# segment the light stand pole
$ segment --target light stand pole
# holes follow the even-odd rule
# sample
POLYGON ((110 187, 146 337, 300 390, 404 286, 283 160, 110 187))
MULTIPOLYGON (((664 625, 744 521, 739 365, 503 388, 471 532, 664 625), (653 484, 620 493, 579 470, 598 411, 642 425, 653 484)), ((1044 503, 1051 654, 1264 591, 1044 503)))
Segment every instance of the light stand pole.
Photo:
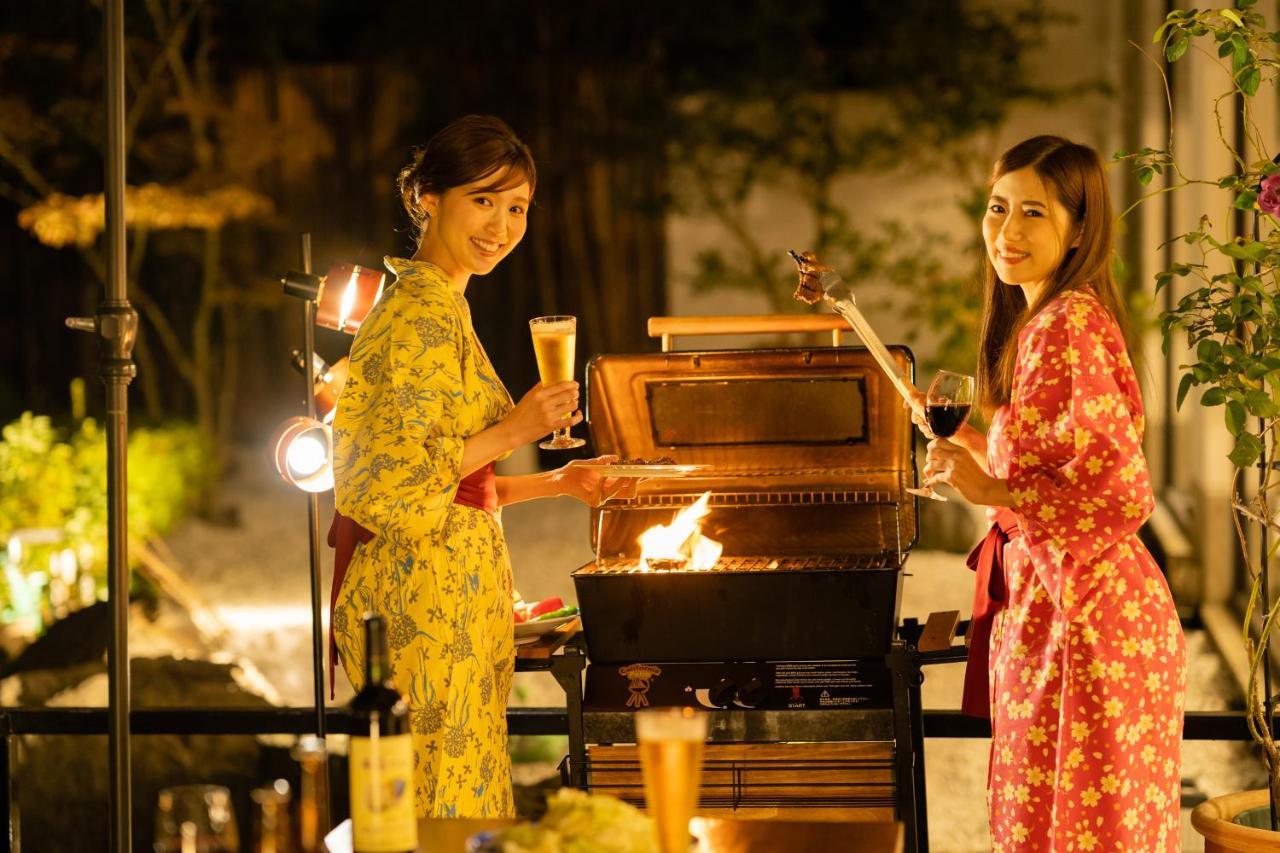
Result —
MULTIPOLYGON (((316 736, 323 742, 326 738, 324 684, 324 657, 325 635, 322 616, 321 540, 319 522, 319 494, 308 491, 307 495, 308 503, 308 524, 312 619, 313 673, 316 736)), ((315 348, 315 302, 307 298, 303 303, 304 380, 307 417, 314 420, 316 413, 314 386, 315 380, 313 365, 315 348)), ((322 812, 317 816, 322 835, 329 825, 330 807, 330 789, 326 751, 318 777, 322 790, 317 791, 318 808, 322 812)), ((305 232, 301 239, 301 259, 304 273, 311 274, 312 268, 311 247, 311 235, 305 232)))
MULTIPOLYGON (((285 294, 303 300, 303 349, 300 360, 305 384, 306 416, 292 418, 281 425, 272 442, 277 470, 286 481, 308 492, 308 525, 312 604, 314 701, 318 744, 299 743, 299 754, 305 758, 304 765, 314 769, 315 752, 324 753, 325 722, 324 709, 324 650, 327 642, 323 621, 320 560, 321 546, 318 493, 333 488, 332 456, 333 444, 329 426, 317 419, 317 383, 322 383, 327 418, 332 412, 348 370, 342 362, 316 376, 315 328, 316 324, 353 335, 382 292, 386 274, 353 264, 337 264, 324 276, 312 275, 310 234, 303 234, 301 243, 303 271, 290 271, 280 279, 285 294), (304 439, 311 443, 299 458, 292 455, 304 439), (323 450, 316 449, 314 431, 324 433, 323 450)), ((317 797, 321 825, 328 827, 329 795, 327 767, 322 765, 314 775, 325 788, 317 797)))
POLYGON ((127 550, 127 501, 128 387, 137 370, 131 356, 139 321, 127 298, 125 216, 125 144, 124 33, 123 0, 106 0, 104 77, 106 109, 105 190, 106 288, 95 318, 71 317, 66 322, 69 328, 98 334, 100 355, 99 374, 106 387, 106 422, 108 510, 108 594, 111 630, 108 649, 109 705, 108 719, 109 751, 110 845, 111 853, 131 853, 130 683, 128 657, 129 568, 127 550))

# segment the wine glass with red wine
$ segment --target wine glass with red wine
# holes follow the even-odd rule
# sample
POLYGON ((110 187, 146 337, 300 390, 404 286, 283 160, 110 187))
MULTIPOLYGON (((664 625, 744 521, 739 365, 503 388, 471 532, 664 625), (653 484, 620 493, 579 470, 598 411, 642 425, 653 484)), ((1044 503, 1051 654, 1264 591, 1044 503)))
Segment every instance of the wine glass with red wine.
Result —
MULTIPOLYGON (((950 438, 956 434, 967 420, 973 405, 975 393, 975 377, 946 370, 939 370, 930 385, 926 395, 925 415, 930 431, 937 438, 950 438)), ((945 497, 936 493, 930 487, 906 489, 909 493, 936 500, 945 501, 945 497)))

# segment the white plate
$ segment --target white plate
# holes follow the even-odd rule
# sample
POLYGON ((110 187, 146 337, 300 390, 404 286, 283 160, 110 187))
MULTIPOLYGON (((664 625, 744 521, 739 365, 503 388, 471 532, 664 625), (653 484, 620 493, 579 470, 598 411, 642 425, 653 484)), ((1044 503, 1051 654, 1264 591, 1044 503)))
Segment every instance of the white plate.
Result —
POLYGON ((574 619, 578 618, 577 614, 548 619, 521 623, 516 623, 514 627, 516 638, 541 636, 550 632, 574 619))
POLYGON ((705 469, 710 466, 689 464, 632 464, 610 463, 581 463, 578 467, 588 468, 606 477, 650 479, 684 477, 705 469))

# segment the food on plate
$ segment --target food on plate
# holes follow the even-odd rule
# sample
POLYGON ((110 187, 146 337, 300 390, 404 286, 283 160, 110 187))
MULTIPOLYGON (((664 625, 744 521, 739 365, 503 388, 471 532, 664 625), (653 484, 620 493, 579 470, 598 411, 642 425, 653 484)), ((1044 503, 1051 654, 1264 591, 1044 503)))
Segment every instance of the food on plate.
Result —
POLYGON ((565 605, 560 597, 551 597, 538 602, 531 607, 529 611, 530 618, 535 618, 551 611, 562 609, 565 605))
POLYGON ((578 614, 579 610, 577 606, 571 605, 547 612, 532 617, 529 621, 548 621, 578 614))
POLYGON ((657 853, 658 848, 652 820, 634 807, 608 795, 594 795, 563 787, 548 798, 548 811, 537 824, 524 823, 498 832, 480 849, 486 853, 657 853))
POLYGON ((660 456, 658 457, 640 457, 619 459, 614 465, 671 465, 676 464, 676 460, 668 456, 660 456))
POLYGON ((578 608, 573 605, 566 606, 561 598, 555 596, 532 603, 523 601, 517 593, 514 604, 514 621, 518 624, 534 621, 543 621, 578 614, 578 608))

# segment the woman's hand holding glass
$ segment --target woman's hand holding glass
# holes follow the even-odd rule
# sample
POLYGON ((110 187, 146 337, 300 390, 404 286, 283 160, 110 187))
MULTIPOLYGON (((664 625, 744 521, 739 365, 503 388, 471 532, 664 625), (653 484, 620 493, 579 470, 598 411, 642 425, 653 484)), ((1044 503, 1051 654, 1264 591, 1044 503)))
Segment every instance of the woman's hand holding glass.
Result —
MULTIPOLYGON (((574 374, 577 319, 571 315, 551 315, 531 319, 529 323, 535 355, 542 384, 550 386, 572 379, 574 374)), ((577 422, 564 418, 553 432, 552 436, 538 445, 543 449, 572 449, 586 445, 584 440, 570 435, 570 427, 577 422)))
POLYGON ((925 414, 925 407, 928 395, 909 385, 908 390, 912 399, 910 403, 904 399, 902 408, 909 409, 912 422, 930 441, 936 437, 930 429, 925 414))
MULTIPOLYGON (((963 429, 975 400, 975 382, 974 377, 945 370, 939 370, 925 395, 914 394, 912 402, 913 420, 932 439, 950 439, 963 429)), ((905 490, 911 494, 935 500, 946 501, 945 497, 936 494, 932 488, 932 480, 927 480, 923 488, 912 488, 905 490)), ((935 474, 935 480, 946 482, 935 474)))
POLYGON ((977 505, 1005 505, 995 500, 995 487, 1001 482, 989 474, 978 462, 969 450, 950 440, 935 438, 929 442, 926 464, 923 474, 925 487, 929 488, 939 483, 950 485, 966 500, 977 505))
POLYGON ((613 498, 627 499, 635 496, 638 480, 634 478, 620 478, 603 476, 596 468, 588 466, 618 462, 617 455, 606 455, 588 460, 575 460, 551 472, 551 481, 559 486, 562 494, 572 497, 594 508, 613 498))
POLYGON ((503 421, 511 433, 516 445, 520 446, 531 442, 559 428, 581 423, 582 415, 578 410, 579 396, 579 383, 571 380, 550 385, 537 384, 525 394, 503 421))

